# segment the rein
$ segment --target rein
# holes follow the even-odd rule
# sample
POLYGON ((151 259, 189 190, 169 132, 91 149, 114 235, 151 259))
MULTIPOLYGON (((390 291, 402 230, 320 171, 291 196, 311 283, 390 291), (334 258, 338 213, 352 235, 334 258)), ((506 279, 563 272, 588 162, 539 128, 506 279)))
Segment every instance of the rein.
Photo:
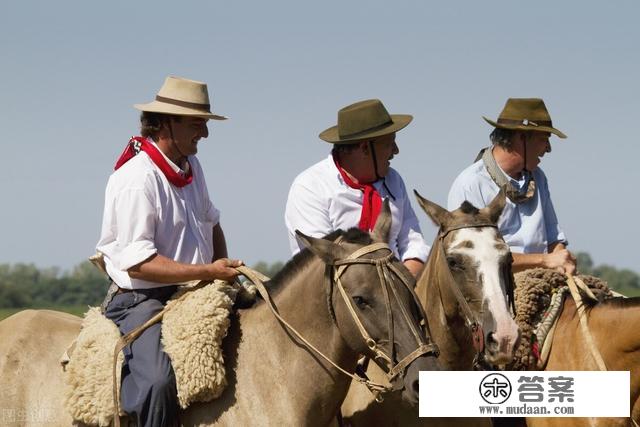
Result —
POLYGON ((588 322, 583 301, 578 288, 579 288, 589 293, 587 294, 595 300, 595 297, 581 279, 575 277, 571 274, 566 274, 568 287, 575 302, 579 317, 582 333, 599 370, 604 371, 608 370, 600 352, 597 347, 588 327, 588 322))

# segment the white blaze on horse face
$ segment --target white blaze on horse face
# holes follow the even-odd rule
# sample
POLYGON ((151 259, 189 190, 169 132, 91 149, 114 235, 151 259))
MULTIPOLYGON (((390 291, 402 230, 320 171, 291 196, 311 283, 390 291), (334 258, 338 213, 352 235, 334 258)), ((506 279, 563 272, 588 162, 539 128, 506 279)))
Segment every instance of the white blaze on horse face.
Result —
POLYGON ((477 264, 477 282, 482 278, 482 288, 483 302, 487 305, 495 325, 482 325, 485 333, 493 333, 493 337, 498 343, 498 352, 503 354, 504 358, 510 358, 519 335, 518 327, 512 317, 506 302, 504 279, 501 274, 501 266, 500 262, 507 254, 509 250, 503 240, 498 237, 497 229, 490 227, 482 228, 467 228, 458 230, 454 236, 447 252, 451 254, 461 254, 471 258, 477 264))

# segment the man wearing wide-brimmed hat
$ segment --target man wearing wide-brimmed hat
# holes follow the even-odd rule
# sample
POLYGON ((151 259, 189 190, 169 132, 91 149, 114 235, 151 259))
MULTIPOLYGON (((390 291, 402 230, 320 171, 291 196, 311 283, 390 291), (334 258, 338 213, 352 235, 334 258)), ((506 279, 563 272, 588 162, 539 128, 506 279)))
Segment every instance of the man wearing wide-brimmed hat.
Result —
POLYGON ((291 249, 294 254, 304 247, 295 234, 295 229, 314 237, 322 237, 338 229, 347 230, 355 226, 368 232, 373 229, 384 198, 388 198, 391 204, 392 222, 389 243, 394 252, 415 276, 421 270, 429 250, 422 237, 417 218, 411 206, 404 183, 399 173, 390 167, 390 161, 399 151, 396 141, 396 133, 412 121, 412 115, 396 114, 390 115, 380 100, 372 99, 354 103, 338 111, 338 123, 322 132, 320 138, 334 145, 331 154, 325 159, 306 170, 296 177, 291 187, 286 205, 285 218, 291 249))
POLYGON ((511 98, 507 102, 497 121, 483 118, 495 128, 490 136, 493 145, 482 150, 474 163, 466 169, 456 178, 449 192, 448 205, 450 210, 456 209, 466 200, 478 208, 485 207, 502 188, 506 193, 508 200, 498 224, 501 233, 512 251, 514 272, 537 267, 556 269, 563 272, 575 273, 576 259, 566 248, 567 240, 559 225, 550 194, 546 176, 538 166, 543 156, 552 151, 549 139, 552 134, 564 139, 565 135, 553 126, 550 116, 542 99, 532 98, 511 98))
MULTIPOLYGON (((212 113, 206 84, 177 77, 168 77, 153 102, 134 105, 141 112, 141 136, 131 138, 115 167, 107 185, 102 230, 96 250, 104 256, 106 270, 112 281, 104 306, 105 315, 116 323, 124 335, 139 326, 159 312, 176 289, 176 284, 193 280, 232 280, 238 274, 233 267, 241 265, 241 261, 228 259, 225 239, 219 222, 220 214, 210 199, 201 166, 195 156, 201 139, 208 136, 207 121, 226 118, 212 113)), ((139 426, 155 426, 176 425, 178 404, 174 373, 169 360, 160 343, 160 323, 147 328, 129 347, 124 348, 125 357, 122 371, 121 408, 136 419, 139 426)))

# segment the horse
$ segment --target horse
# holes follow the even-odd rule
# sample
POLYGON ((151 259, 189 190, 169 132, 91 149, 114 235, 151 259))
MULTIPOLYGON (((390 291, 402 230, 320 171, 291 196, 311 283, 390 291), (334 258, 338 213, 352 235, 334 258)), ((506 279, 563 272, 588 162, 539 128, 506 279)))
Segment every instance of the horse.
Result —
MULTIPOLYGON (((338 231, 323 239, 298 234, 307 247, 286 264, 267 285, 273 305, 284 319, 327 358, 321 356, 274 316, 267 302, 261 301, 251 308, 236 311, 223 346, 229 383, 221 397, 211 402, 194 404, 179 414, 182 425, 285 425, 326 426, 332 422, 353 378, 340 371, 354 372, 360 353, 373 358, 389 376, 394 388, 401 389, 403 397, 412 404, 417 404, 419 370, 440 370, 436 347, 429 343, 421 323, 421 308, 413 293, 411 275, 393 255, 386 243, 391 223, 389 207, 386 202, 371 234, 355 229, 346 232, 338 231)), ((0 322, 0 375, 3 385, 0 397, 0 414, 7 410, 18 411, 22 425, 38 425, 45 421, 55 425, 72 425, 71 417, 64 411, 62 399, 63 375, 57 360, 78 332, 81 319, 55 312, 27 310, 0 322)))
MULTIPOLYGON (((450 212, 416 193, 417 200, 423 209, 439 228, 439 232, 434 241, 425 268, 417 280, 416 293, 426 312, 428 328, 433 339, 440 349, 440 360, 445 370, 472 370, 474 366, 503 365, 512 360, 514 351, 519 339, 519 331, 510 311, 513 298, 513 277, 511 271, 511 255, 508 247, 497 230, 496 223, 505 205, 505 196, 501 191, 486 208, 477 209, 467 202, 463 203, 459 209, 450 212)), ((395 425, 446 426, 491 425, 491 420, 487 418, 472 419, 468 418, 418 418, 417 411, 404 405, 397 395, 392 395, 381 404, 374 403, 363 395, 362 387, 354 384, 342 408, 343 412, 353 425, 395 425)), ((378 379, 381 373, 373 367, 369 371, 373 379, 378 379)))
MULTIPOLYGON (((528 427, 577 426, 638 426, 632 420, 639 421, 638 403, 640 395, 640 327, 640 297, 628 298, 617 297, 597 303, 584 300, 590 332, 608 370, 623 371, 630 371, 630 409, 634 407, 633 418, 542 418, 532 417, 526 419, 528 427)), ((571 297, 567 297, 552 338, 551 348, 545 370, 550 371, 566 371, 599 370, 594 358, 582 332, 577 308, 575 302, 571 297)))

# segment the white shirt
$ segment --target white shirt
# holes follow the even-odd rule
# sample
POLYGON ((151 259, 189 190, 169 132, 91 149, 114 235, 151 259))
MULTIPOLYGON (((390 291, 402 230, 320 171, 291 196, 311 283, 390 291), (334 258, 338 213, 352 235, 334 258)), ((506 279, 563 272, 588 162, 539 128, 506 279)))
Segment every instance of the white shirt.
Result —
MULTIPOLYGON (((345 183, 331 156, 309 168, 296 177, 290 189, 285 212, 285 221, 288 232, 291 250, 294 255, 305 246, 295 235, 295 229, 312 237, 322 237, 338 229, 347 230, 359 225, 363 203, 363 191, 349 187, 345 183)), ((392 223, 389 238, 389 245, 399 259, 404 260, 415 258, 425 262, 429 249, 422 236, 417 218, 411 206, 403 180, 395 170, 390 168, 385 180, 387 186, 395 198, 391 198, 381 179, 373 184, 383 199, 389 198, 392 217, 392 223)))
MULTIPOLYGON (((141 151, 110 176, 105 193, 105 203, 101 236, 96 249, 104 254, 107 272, 113 281, 122 288, 132 289, 168 286, 164 284, 129 278, 127 270, 157 253, 178 262, 192 264, 213 262, 213 228, 219 221, 220 213, 211 202, 201 167, 196 157, 188 157, 193 173, 193 182, 181 188, 172 185, 145 152, 141 151)), ((182 171, 165 156, 171 167, 177 172, 182 171)))
MULTIPOLYGON (((546 177, 543 171, 538 167, 532 172, 535 180, 536 190, 534 196, 528 201, 518 204, 513 203, 507 198, 506 205, 498 222, 498 228, 505 241, 510 247, 512 251, 520 253, 547 253, 549 245, 558 242, 567 243, 564 233, 560 228, 550 194, 546 177)), ((448 198, 448 209, 453 210, 459 208, 463 201, 467 200, 477 208, 482 208, 487 206, 499 192, 499 187, 491 178, 481 158, 461 172, 452 185, 448 198)), ((522 192, 526 191, 528 180, 524 179, 519 181, 510 177, 501 171, 515 188, 522 192)))

